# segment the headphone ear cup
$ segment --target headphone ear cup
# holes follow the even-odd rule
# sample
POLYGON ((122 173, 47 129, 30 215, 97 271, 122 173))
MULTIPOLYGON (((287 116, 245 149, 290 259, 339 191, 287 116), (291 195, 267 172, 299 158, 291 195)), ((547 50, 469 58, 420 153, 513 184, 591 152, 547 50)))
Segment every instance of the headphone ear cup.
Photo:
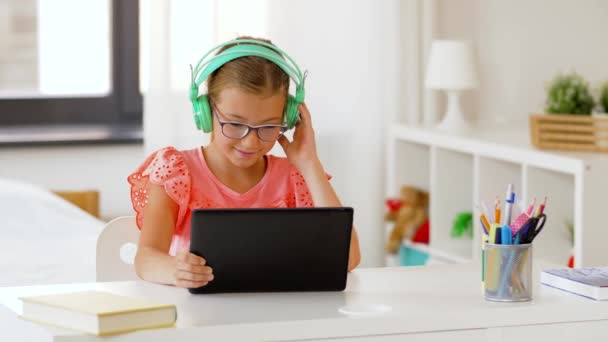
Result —
POLYGON ((191 100, 192 104, 193 116, 196 128, 199 130, 202 130, 201 113, 200 105, 198 101, 198 99, 191 100))
POLYGON ((198 110, 195 115, 195 122, 197 129, 201 130, 205 133, 210 133, 213 128, 213 123, 210 106, 206 95, 200 95, 196 100, 195 106, 198 106, 198 110))
POLYGON ((299 114, 298 107, 299 103, 292 95, 288 95, 288 97, 285 111, 286 123, 288 129, 292 129, 296 125, 299 120, 299 114))

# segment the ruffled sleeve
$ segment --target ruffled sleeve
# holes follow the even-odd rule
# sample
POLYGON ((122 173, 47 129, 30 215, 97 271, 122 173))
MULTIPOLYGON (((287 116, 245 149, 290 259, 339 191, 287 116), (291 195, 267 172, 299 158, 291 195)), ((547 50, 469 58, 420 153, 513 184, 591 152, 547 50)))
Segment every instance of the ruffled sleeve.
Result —
MULTIPOLYGON (((298 170, 292 167, 290 174, 291 181, 294 186, 295 192, 294 198, 288 201, 288 207, 314 207, 314 203, 305 180, 304 178, 298 170)), ((332 176, 326 173, 328 180, 331 180, 332 176)))
POLYGON ((144 210, 148 202, 149 185, 152 184, 163 186, 168 196, 179 205, 179 209, 174 234, 179 234, 179 229, 182 229, 184 220, 188 211, 188 205, 190 197, 191 181, 191 176, 188 167, 183 158, 182 154, 173 147, 168 147, 151 154, 133 173, 128 176, 128 181, 131 188, 131 197, 132 205, 136 213, 136 221, 140 230, 143 225, 144 210))

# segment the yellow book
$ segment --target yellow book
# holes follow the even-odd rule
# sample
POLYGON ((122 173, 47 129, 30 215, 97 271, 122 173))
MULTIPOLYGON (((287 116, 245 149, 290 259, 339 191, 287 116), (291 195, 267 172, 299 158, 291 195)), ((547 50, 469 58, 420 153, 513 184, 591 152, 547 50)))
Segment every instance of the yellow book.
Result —
POLYGON ((177 317, 177 311, 175 305, 168 305, 152 302, 148 300, 97 291, 84 291, 64 294, 24 297, 20 298, 23 302, 23 311, 22 318, 31 321, 86 332, 97 335, 104 335, 115 334, 143 329, 169 327, 175 324, 177 317))

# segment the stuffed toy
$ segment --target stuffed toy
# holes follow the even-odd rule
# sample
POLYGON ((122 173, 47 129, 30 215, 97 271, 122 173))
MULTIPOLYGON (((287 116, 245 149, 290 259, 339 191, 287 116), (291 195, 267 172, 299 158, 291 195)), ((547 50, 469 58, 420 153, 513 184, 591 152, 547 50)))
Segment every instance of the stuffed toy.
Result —
POLYGON ((387 209, 384 220, 395 223, 390 234, 386 247, 387 252, 395 254, 401 245, 403 239, 410 239, 414 242, 428 243, 429 239, 428 209, 429 203, 429 193, 422 190, 411 186, 403 186, 400 190, 400 194, 398 198, 391 198, 386 201, 387 209))

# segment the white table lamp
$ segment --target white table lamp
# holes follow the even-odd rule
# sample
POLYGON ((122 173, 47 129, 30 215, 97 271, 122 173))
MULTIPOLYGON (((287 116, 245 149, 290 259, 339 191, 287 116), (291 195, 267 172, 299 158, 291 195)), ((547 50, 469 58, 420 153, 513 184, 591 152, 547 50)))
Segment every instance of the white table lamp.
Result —
POLYGON ((445 40, 435 40, 432 44, 427 69, 425 84, 426 88, 446 90, 448 95, 448 103, 447 110, 443 119, 437 127, 442 130, 463 132, 469 130, 470 126, 466 121, 462 112, 459 98, 461 91, 477 87, 478 83, 475 61, 472 50, 471 45, 465 41, 445 40))

